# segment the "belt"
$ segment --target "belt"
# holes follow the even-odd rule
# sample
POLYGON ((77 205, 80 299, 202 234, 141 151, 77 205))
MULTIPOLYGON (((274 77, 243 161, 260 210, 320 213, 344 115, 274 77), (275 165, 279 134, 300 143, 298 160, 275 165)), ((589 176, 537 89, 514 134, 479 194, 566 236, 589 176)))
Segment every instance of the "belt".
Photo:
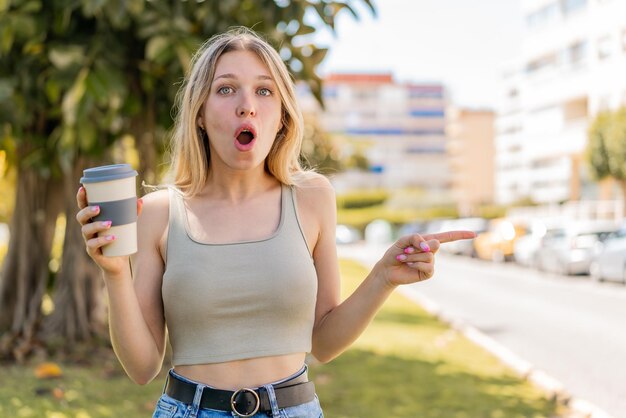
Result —
MULTIPOLYGON (((259 412, 272 412, 268 391, 262 387, 253 389, 243 388, 236 391, 223 390, 204 387, 200 403, 200 408, 204 408, 232 412, 241 417, 250 417, 259 412)), ((308 381, 306 372, 285 382, 273 385, 276 398, 279 408, 291 407, 312 401, 315 397, 315 391, 314 382, 308 381)), ((196 392, 197 384, 181 380, 175 375, 170 373, 164 392, 170 397, 186 404, 192 404, 196 392)))

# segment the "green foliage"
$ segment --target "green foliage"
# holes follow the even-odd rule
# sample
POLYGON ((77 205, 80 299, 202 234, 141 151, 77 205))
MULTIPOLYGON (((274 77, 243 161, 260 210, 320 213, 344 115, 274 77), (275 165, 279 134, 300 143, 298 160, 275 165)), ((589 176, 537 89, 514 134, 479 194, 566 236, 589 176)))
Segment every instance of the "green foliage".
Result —
POLYGON ((612 114, 612 122, 608 131, 606 146, 608 157, 608 164, 610 171, 610 175, 614 178, 621 181, 626 181, 626 107, 623 107, 612 114))
POLYGON ((354 191, 336 196, 336 200, 338 209, 354 209, 371 207, 383 204, 389 198, 389 193, 383 189, 378 189, 374 190, 362 190, 354 191))
MULTIPOLYGON (((477 216, 482 217, 488 219, 492 219, 505 217, 507 212, 507 207, 498 205, 481 205, 478 209, 477 216)), ((515 206, 532 206, 533 204, 530 200, 528 205, 524 205, 525 201, 516 202, 515 206)))
MULTIPOLYGON (((306 36, 316 31, 312 24, 320 23, 334 29, 337 16, 344 10, 357 16, 349 2, 303 0, 264 1, 234 0, 216 2, 176 1, 169 2, 136 0, 119 1, 111 0, 17 0, 1 2, 0 11, 0 124, 5 134, 0 136, 3 149, 10 149, 8 142, 22 145, 20 153, 10 154, 10 161, 49 170, 58 164, 67 171, 79 154, 101 156, 124 133, 142 134, 133 131, 133 127, 154 130, 156 125, 164 128, 155 145, 163 149, 163 135, 172 122, 171 109, 179 84, 194 52, 205 39, 234 25, 248 26, 266 35, 278 49, 294 76, 307 82, 316 96, 321 99, 321 82, 316 70, 327 51, 310 43, 306 36)), ((371 1, 362 0, 373 11, 371 1)))
POLYGON ((596 117, 590 126, 588 132, 588 142, 585 157, 593 177, 599 180, 604 178, 610 175, 611 171, 609 167, 609 157, 607 147, 607 143, 608 131, 611 125, 612 115, 610 112, 601 112, 596 117))
POLYGON ((363 230, 371 222, 379 219, 384 220, 396 226, 400 226, 418 219, 426 221, 433 219, 458 217, 458 213, 455 207, 440 206, 436 206, 428 208, 390 208, 383 205, 378 205, 363 208, 351 209, 338 209, 337 216, 337 223, 348 225, 363 230))
POLYGON ((626 107, 623 107, 615 112, 603 112, 598 114, 590 126, 588 133, 588 143, 586 153, 586 158, 592 174, 596 179, 602 179, 609 176, 621 181, 626 181, 626 107))
POLYGON ((5 162, 6 152, 0 150, 0 223, 8 223, 13 211, 15 195, 15 170, 9 170, 8 166, 5 162))
POLYGON ((340 158, 340 151, 339 146, 330 135, 321 128, 315 119, 305 117, 304 126, 304 134, 302 148, 302 162, 304 167, 311 168, 318 172, 326 175, 336 173, 343 170, 343 164, 340 158))

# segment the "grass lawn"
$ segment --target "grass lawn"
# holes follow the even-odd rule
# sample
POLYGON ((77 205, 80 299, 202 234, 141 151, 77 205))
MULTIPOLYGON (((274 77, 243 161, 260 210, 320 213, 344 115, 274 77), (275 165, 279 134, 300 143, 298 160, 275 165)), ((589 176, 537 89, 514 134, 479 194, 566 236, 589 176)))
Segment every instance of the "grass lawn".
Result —
MULTIPOLYGON (((372 324, 351 349, 329 364, 312 363, 310 368, 327 418, 471 418, 560 417, 565 415, 565 409, 545 399, 540 391, 518 378, 491 356, 433 318, 399 294, 393 294, 372 324)), ((149 417, 163 385, 164 375, 145 387, 131 383, 109 352, 99 364, 83 365, 61 364, 63 376, 52 379, 39 379, 34 375, 35 365, 0 365, 0 418, 16 418, 27 417, 44 418, 149 417)), ((367 272, 355 262, 342 261, 343 289, 346 294, 352 291, 367 272)))

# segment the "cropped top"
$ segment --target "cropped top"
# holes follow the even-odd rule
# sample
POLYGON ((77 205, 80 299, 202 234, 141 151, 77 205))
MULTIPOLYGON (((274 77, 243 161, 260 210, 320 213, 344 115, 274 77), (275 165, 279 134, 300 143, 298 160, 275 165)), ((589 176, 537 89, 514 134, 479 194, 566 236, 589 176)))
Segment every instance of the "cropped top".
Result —
POLYGON ((317 290, 317 274, 297 214, 293 189, 283 184, 281 192, 281 214, 278 228, 270 237, 258 240, 221 244, 202 243, 194 240, 189 232, 189 224, 182 194, 174 188, 169 189, 170 210, 165 269, 162 286, 165 319, 173 354, 173 366, 213 363, 302 352, 310 352, 317 290))

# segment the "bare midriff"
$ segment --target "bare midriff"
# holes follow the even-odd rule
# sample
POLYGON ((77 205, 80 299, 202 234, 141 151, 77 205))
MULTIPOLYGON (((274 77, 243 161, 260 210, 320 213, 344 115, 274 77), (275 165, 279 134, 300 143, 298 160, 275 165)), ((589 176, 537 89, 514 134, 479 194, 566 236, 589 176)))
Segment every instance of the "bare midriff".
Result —
POLYGON ((174 368, 175 372, 189 379, 206 384, 212 387, 225 390, 236 390, 242 388, 254 388, 286 378, 299 371, 303 366, 305 358, 305 352, 285 355, 263 357, 219 363, 191 365, 179 365, 174 368))

